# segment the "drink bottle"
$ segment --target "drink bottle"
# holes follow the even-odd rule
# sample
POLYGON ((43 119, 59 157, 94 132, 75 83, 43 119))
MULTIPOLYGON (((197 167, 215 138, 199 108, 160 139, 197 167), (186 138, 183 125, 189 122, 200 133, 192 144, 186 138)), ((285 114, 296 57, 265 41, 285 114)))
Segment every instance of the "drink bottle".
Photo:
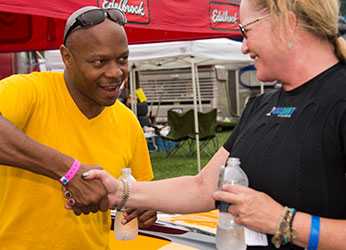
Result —
MULTIPOLYGON (((224 202, 220 202, 219 211, 220 209, 217 226, 216 241, 216 245, 218 250, 242 250, 246 249, 246 245, 244 237, 244 227, 235 223, 233 214, 232 216, 228 211, 229 204, 224 202)), ((245 173, 240 167, 240 160, 237 158, 230 157, 227 161, 226 167, 222 167, 220 171, 224 171, 222 181, 222 173, 220 173, 219 185, 221 190, 222 184, 239 185, 248 186, 248 179, 245 173)))
MULTIPOLYGON (((132 240, 136 238, 138 234, 138 220, 139 219, 135 218, 126 224, 125 225, 121 224, 121 220, 124 218, 123 213, 125 211, 125 207, 120 210, 116 210, 116 215, 114 221, 114 230, 115 238, 119 240, 132 240)), ((118 178, 119 180, 124 179, 129 181, 130 182, 136 181, 134 177, 131 174, 131 169, 129 168, 123 168, 121 172, 122 172, 121 176, 118 178)))

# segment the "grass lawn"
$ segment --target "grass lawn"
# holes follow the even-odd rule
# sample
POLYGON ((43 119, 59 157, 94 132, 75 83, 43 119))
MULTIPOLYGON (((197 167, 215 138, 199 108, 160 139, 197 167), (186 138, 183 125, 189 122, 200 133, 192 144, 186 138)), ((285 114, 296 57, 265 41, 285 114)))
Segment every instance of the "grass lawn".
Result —
MULTIPOLYGON (((197 168, 197 159, 196 155, 192 157, 183 157, 178 151, 172 156, 165 158, 165 152, 154 152, 149 154, 150 156, 155 177, 154 180, 164 179, 174 177, 185 175, 196 175, 198 171, 197 168)), ((219 132, 217 133, 219 149, 223 145, 231 133, 231 129, 227 131, 219 132)), ((201 152, 201 169, 205 166, 210 159, 205 153, 201 152)))

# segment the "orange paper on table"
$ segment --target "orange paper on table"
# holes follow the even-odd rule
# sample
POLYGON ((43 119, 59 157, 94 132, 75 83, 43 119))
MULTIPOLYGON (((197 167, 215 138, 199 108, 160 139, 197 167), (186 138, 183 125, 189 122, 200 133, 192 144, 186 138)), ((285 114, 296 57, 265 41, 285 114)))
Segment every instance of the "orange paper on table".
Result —
POLYGON ((147 99, 144 93, 142 88, 138 88, 137 90, 136 88, 136 92, 137 98, 138 98, 140 102, 145 102, 147 99))

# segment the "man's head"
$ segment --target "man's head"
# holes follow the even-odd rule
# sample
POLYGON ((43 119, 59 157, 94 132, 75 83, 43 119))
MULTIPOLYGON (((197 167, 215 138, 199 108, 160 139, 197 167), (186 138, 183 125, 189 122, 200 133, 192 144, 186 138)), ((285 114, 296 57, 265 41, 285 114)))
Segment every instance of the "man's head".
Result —
POLYGON ((95 7, 85 7, 74 12, 68 20, 65 27, 65 44, 60 47, 60 51, 65 65, 65 80, 70 93, 77 105, 83 113, 89 117, 94 117, 102 111, 104 107, 114 104, 119 95, 119 88, 121 84, 128 76, 128 63, 127 59, 129 54, 127 38, 123 26, 126 22, 125 15, 120 11, 116 9, 109 9, 105 10, 95 7))
POLYGON ((106 16, 111 20, 118 23, 123 26, 127 23, 126 17, 124 13, 118 9, 114 8, 104 9, 99 8, 95 6, 86 6, 74 12, 68 19, 65 25, 64 34, 64 45, 66 45, 66 41, 71 32, 79 27, 92 26, 101 23, 105 20, 106 16))

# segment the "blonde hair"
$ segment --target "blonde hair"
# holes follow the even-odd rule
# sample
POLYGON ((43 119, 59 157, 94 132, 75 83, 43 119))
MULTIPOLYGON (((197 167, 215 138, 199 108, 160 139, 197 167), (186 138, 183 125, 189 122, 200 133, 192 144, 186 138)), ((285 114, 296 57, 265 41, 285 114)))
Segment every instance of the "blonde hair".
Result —
POLYGON ((339 37, 338 30, 338 17, 340 5, 339 0, 256 0, 256 5, 258 10, 265 10, 271 13, 271 15, 273 22, 273 32, 279 35, 280 39, 287 40, 284 38, 285 31, 290 30, 289 13, 291 12, 296 15, 299 25, 315 36, 323 40, 327 39, 334 49, 334 52, 338 59, 346 63, 346 45, 345 40, 341 37, 339 37))

